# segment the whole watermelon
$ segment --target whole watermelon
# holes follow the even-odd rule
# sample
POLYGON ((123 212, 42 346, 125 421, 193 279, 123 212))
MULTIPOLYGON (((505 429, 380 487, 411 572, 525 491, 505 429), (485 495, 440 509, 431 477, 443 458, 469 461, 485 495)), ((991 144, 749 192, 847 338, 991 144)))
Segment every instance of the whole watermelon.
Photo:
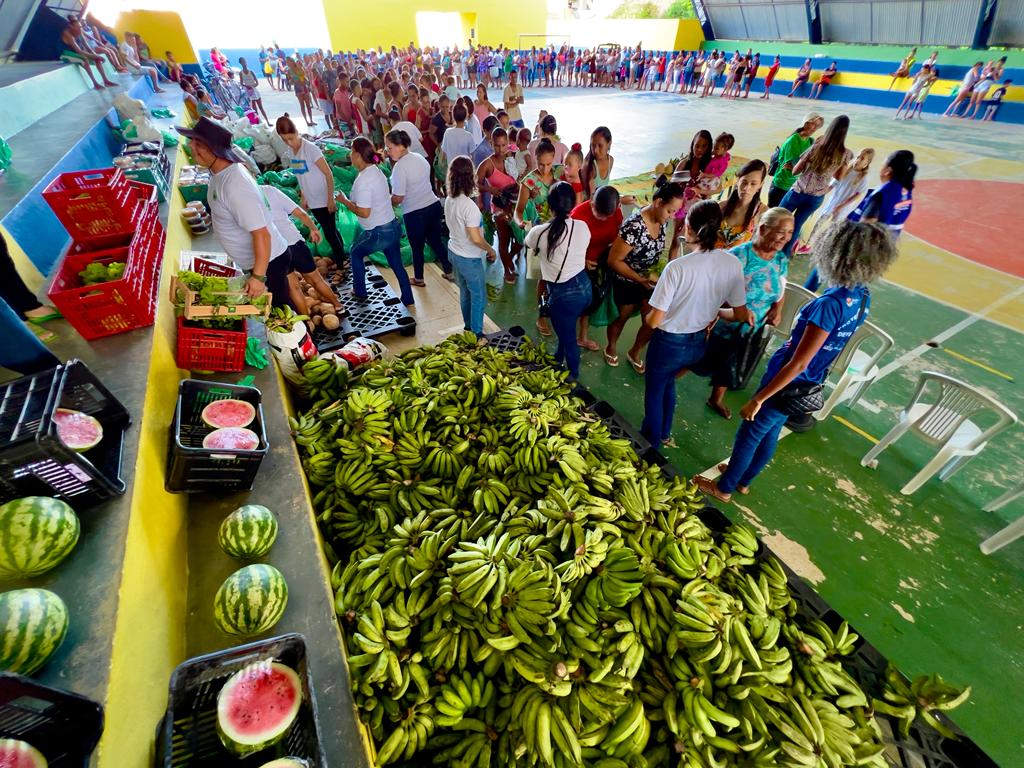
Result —
POLYGON ((241 568, 229 576, 217 591, 214 604, 214 619, 219 628, 227 634, 244 636, 260 634, 272 628, 280 619, 287 605, 288 593, 287 583, 279 570, 267 564, 255 564, 241 568))
POLYGON ((249 559, 261 557, 269 551, 277 537, 278 523, 273 513, 265 506, 253 504, 240 507, 226 517, 219 528, 218 541, 221 548, 227 555, 241 559, 249 559))
POLYGON ((53 592, 42 589, 19 589, 0 594, 0 670, 26 675, 31 675, 48 661, 65 638, 68 627, 68 615, 66 607, 61 598, 53 592))
POLYGON ((80 531, 79 520, 71 507, 61 500, 47 497, 34 496, 10 501, 0 506, 0 578, 31 578, 45 573, 60 564, 71 552, 79 539, 80 531))

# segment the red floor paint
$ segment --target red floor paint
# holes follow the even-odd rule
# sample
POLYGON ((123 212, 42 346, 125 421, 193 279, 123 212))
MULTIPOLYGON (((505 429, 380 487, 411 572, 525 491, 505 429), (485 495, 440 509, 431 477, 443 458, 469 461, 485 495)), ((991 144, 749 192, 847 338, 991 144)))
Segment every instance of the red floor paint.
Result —
POLYGON ((1024 277, 1024 250, 1021 246, 1020 222, 1024 219, 1024 184, 998 181, 962 180, 919 180, 915 186, 913 211, 904 229, 910 234, 964 258, 1019 277, 1024 277))

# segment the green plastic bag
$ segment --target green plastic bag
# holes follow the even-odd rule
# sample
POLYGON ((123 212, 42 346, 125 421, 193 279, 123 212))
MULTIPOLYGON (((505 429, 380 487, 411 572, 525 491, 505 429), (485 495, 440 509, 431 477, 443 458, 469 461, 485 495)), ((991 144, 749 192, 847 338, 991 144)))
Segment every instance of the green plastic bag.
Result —
POLYGON ((160 107, 151 110, 151 115, 156 118, 168 119, 176 117, 176 113, 166 107, 160 107))
POLYGON ((232 143, 247 152, 251 151, 254 145, 254 139, 251 137, 241 137, 233 139, 232 143))
POLYGON ((175 132, 167 131, 161 131, 163 145, 166 147, 172 147, 177 145, 178 141, 178 136, 175 132))
POLYGON ((607 272, 604 278, 608 283, 606 292, 604 298, 594 311, 590 315, 590 324, 594 327, 606 327, 616 320, 619 315, 618 308, 614 300, 613 292, 611 282, 613 278, 607 272))
POLYGON ((279 177, 278 184, 283 187, 288 188, 296 188, 298 185, 298 178, 290 171, 285 170, 285 171, 280 172, 279 177))
POLYGON ((10 166, 13 154, 9 144, 0 136, 0 171, 6 170, 10 166))

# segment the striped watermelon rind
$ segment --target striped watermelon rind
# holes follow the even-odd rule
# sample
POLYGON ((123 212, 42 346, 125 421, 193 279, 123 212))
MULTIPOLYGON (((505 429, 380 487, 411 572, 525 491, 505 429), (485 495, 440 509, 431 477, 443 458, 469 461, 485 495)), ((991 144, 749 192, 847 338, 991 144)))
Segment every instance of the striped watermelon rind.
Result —
POLYGON ((73 550, 80 536, 80 524, 77 516, 69 505, 59 499, 35 496, 10 501, 0 506, 0 578, 30 578, 44 574, 59 565, 73 550))
POLYGON ((49 590, 31 588, 10 591, 0 594, 0 670, 26 675, 31 675, 47 663, 62 643, 67 633, 69 621, 66 606, 61 598, 49 590))
POLYGON ((25 741, 14 739, 0 739, 0 768, 47 768, 48 762, 42 753, 25 741))
POLYGON ((214 600, 214 621, 222 631, 231 635, 249 636, 266 632, 279 621, 287 605, 288 595, 287 583, 279 570, 268 564, 253 564, 237 570, 226 579, 218 590, 214 600))
POLYGON ((278 524, 273 512, 263 505, 251 504, 240 507, 225 518, 218 531, 218 542, 223 552, 232 557, 242 559, 251 559, 264 556, 272 548, 278 533, 278 524))

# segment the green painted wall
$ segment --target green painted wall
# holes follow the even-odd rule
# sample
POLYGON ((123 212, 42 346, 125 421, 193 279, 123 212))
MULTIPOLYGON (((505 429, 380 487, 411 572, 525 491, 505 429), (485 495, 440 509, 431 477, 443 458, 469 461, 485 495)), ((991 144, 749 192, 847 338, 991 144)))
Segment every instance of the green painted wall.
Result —
MULTIPOLYGON (((775 41, 717 40, 703 43, 704 50, 716 49, 732 51, 738 49, 742 51, 750 47, 760 47, 785 56, 798 56, 813 57, 819 54, 824 57, 899 62, 912 46, 859 45, 855 44, 831 43, 816 45, 775 41)), ((938 48, 941 62, 950 65, 962 65, 969 66, 979 59, 999 58, 1005 54, 1008 58, 1007 65, 1013 68, 1024 67, 1024 49, 992 49, 981 51, 964 48, 938 48)), ((926 59, 934 47, 918 46, 918 60, 926 59)))

